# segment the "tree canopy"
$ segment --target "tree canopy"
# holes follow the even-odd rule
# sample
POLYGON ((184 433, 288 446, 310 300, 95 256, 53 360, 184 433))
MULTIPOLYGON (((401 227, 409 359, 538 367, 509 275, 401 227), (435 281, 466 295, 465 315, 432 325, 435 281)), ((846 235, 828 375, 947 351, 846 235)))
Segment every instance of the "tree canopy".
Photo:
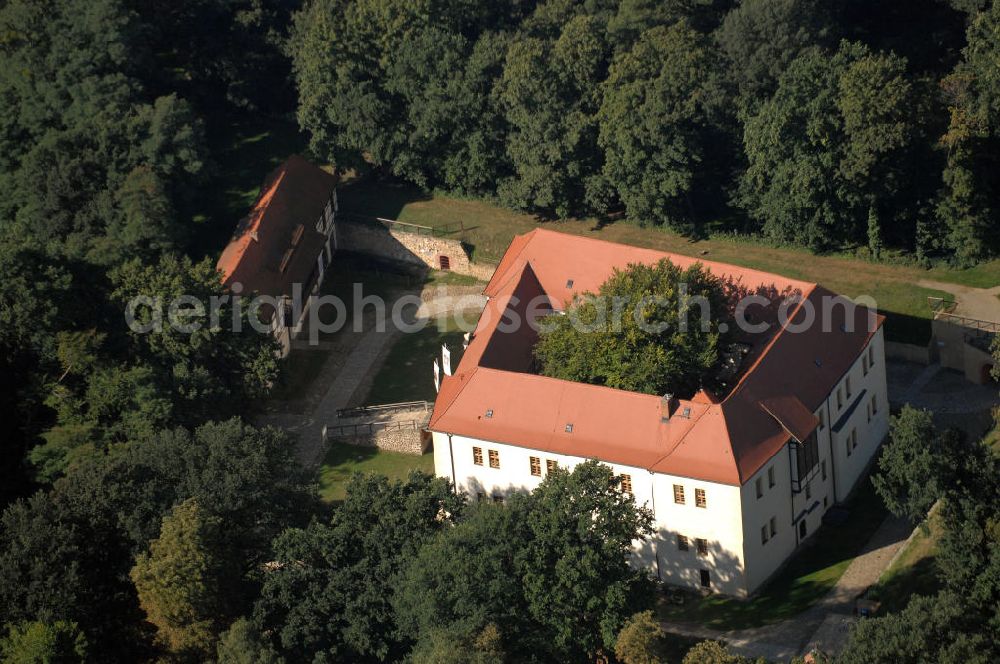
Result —
POLYGON ((938 432, 927 412, 906 407, 892 422, 891 439, 882 455, 874 481, 889 510, 918 520, 936 500, 942 531, 934 558, 938 581, 943 589, 934 596, 912 596, 904 611, 860 622, 854 629, 849 643, 836 662, 855 663, 982 662, 994 661, 1000 653, 997 648, 998 607, 1000 603, 1000 539, 997 528, 1000 517, 1000 456, 983 441, 966 441, 953 431, 938 432))
POLYGON ((867 218, 872 209, 878 217, 885 249, 967 265, 997 255, 996 115, 997 3, 981 0, 925 1, 904 10, 895 3, 827 3, 814 0, 627 0, 499 2, 473 7, 458 1, 402 3, 397 0, 315 0, 297 12, 289 43, 299 100, 299 119, 315 150, 339 166, 390 173, 425 188, 483 197, 548 218, 589 215, 666 226, 696 238, 712 231, 754 234, 769 242, 799 244, 818 251, 868 248, 867 218))
POLYGON ((543 375, 651 394, 691 395, 699 389, 713 385, 729 335, 726 322, 731 315, 723 282, 698 264, 683 270, 664 258, 654 266, 636 264, 615 272, 594 294, 588 294, 571 303, 564 314, 553 315, 545 319, 534 351, 543 375))

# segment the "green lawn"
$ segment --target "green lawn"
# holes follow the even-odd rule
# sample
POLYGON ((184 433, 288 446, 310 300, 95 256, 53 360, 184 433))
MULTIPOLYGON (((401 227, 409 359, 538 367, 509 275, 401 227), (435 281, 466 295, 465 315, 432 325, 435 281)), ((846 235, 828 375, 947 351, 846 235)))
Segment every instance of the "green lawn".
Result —
MULTIPOLYGON (((380 404, 410 401, 434 401, 436 395, 433 384, 432 364, 434 359, 440 357, 442 344, 446 344, 454 351, 460 351, 464 333, 474 328, 479 312, 467 312, 462 326, 454 315, 441 319, 433 319, 421 331, 414 333, 403 333, 389 352, 382 367, 374 378, 371 389, 363 402, 367 404, 380 404)), ((453 370, 457 365, 458 356, 456 352, 453 370)))
POLYGON ((749 628, 794 617, 808 608, 833 588, 857 554, 878 528, 887 513, 867 480, 850 503, 851 512, 847 521, 840 526, 825 525, 818 531, 810 545, 795 556, 783 570, 755 598, 744 600, 713 595, 705 597, 692 596, 682 606, 664 602, 660 605, 660 616, 667 620, 697 623, 707 627, 724 630, 749 628))
POLYGON ((383 451, 373 447, 365 447, 333 442, 330 446, 320 468, 320 494, 324 501, 337 502, 344 500, 347 482, 354 473, 374 473, 384 475, 392 480, 405 480, 411 471, 418 470, 430 474, 434 473, 433 453, 429 452, 419 456, 383 451))
POLYGON ((943 526, 938 512, 934 511, 928 520, 923 524, 890 567, 884 571, 873 591, 872 598, 881 602, 880 614, 896 612, 905 608, 913 594, 933 595, 942 587, 937 573, 935 561, 938 541, 942 534, 943 526))
POLYGON ((342 188, 340 194, 343 209, 435 227, 463 222, 466 231, 452 234, 471 246, 476 261, 495 262, 500 258, 514 235, 526 232, 540 225, 559 231, 652 248, 769 271, 790 277, 816 282, 847 296, 871 295, 889 318, 886 335, 893 340, 924 344, 929 340, 931 311, 926 303, 927 296, 946 296, 943 292, 915 286, 916 281, 926 279, 982 287, 1000 284, 1000 259, 964 271, 940 267, 928 270, 913 265, 876 263, 842 254, 814 255, 803 249, 770 247, 726 236, 694 241, 667 230, 656 228, 643 228, 627 222, 600 223, 594 219, 553 221, 542 221, 533 216, 504 209, 482 201, 437 194, 425 194, 413 187, 364 180, 342 188))

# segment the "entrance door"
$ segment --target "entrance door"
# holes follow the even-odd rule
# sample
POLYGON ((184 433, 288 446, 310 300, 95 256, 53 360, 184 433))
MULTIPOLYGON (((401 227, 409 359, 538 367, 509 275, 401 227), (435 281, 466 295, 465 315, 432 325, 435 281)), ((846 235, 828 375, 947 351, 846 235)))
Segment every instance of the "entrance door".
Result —
POLYGON ((710 574, 708 570, 702 569, 700 571, 700 583, 703 588, 711 588, 710 574))

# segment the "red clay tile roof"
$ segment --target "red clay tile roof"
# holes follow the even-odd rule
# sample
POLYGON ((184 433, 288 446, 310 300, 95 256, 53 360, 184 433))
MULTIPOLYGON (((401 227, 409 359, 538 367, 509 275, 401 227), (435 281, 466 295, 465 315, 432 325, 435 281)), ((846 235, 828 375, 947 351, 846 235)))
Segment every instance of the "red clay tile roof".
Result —
POLYGON ((740 486, 790 440, 790 435, 806 437, 815 426, 814 412, 858 356, 884 319, 814 284, 714 262, 701 262, 706 268, 753 291, 760 289, 808 300, 818 315, 828 310, 826 324, 804 325, 808 313, 802 302, 794 306, 786 325, 759 338, 759 351, 747 358, 748 369, 722 401, 700 393, 691 400, 681 400, 672 414, 665 418, 660 397, 528 374, 535 334, 520 329, 507 332, 501 323, 512 315, 527 316, 525 299, 543 295, 559 310, 577 294, 596 290, 614 270, 635 262, 652 263, 666 257, 682 268, 700 261, 690 258, 538 229, 515 238, 485 290, 490 300, 454 376, 444 377, 429 426, 432 430, 484 440, 645 468, 653 471, 740 486), (823 309, 824 299, 837 305, 823 309))
POLYGON ((302 283, 305 288, 316 268, 317 258, 325 242, 325 236, 316 230, 316 225, 336 186, 337 178, 297 155, 293 155, 267 177, 256 202, 247 217, 240 221, 232 238, 220 257, 216 268, 222 273, 223 285, 229 287, 238 282, 242 284, 245 295, 254 292, 271 296, 291 295, 293 283, 302 283), (293 248, 293 240, 300 233, 299 239, 283 271, 281 267, 286 251, 293 248))

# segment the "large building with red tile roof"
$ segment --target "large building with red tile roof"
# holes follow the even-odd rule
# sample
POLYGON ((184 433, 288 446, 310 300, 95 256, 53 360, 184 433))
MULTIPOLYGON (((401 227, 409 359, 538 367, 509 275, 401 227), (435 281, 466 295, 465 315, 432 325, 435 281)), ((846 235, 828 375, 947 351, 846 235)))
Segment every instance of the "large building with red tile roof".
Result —
POLYGON ((756 591, 819 527, 826 510, 845 499, 864 472, 888 430, 888 409, 881 315, 814 284, 744 268, 540 229, 515 237, 484 292, 490 298, 453 375, 443 377, 429 427, 433 434, 436 472, 472 495, 499 498, 511 490, 529 490, 540 483, 551 466, 570 467, 590 458, 605 462, 626 479, 636 500, 653 510, 657 530, 653 538, 637 545, 636 560, 664 582, 746 597, 756 591), (635 263, 652 264, 666 258, 683 268, 698 262, 744 297, 736 312, 747 324, 729 353, 723 392, 677 396, 636 393, 537 375, 533 357, 538 319, 566 309, 576 296, 596 292, 614 271, 635 263))
POLYGON ((298 291, 306 306, 309 295, 317 292, 337 247, 334 219, 337 210, 336 177, 298 155, 293 155, 268 175, 249 214, 240 221, 229 243, 222 252, 217 264, 225 288, 236 293, 268 296, 282 303, 280 307, 281 315, 273 316, 273 310, 268 310, 276 336, 287 353, 291 338, 300 330, 307 306, 301 307, 295 320, 291 320, 292 300, 298 291))

